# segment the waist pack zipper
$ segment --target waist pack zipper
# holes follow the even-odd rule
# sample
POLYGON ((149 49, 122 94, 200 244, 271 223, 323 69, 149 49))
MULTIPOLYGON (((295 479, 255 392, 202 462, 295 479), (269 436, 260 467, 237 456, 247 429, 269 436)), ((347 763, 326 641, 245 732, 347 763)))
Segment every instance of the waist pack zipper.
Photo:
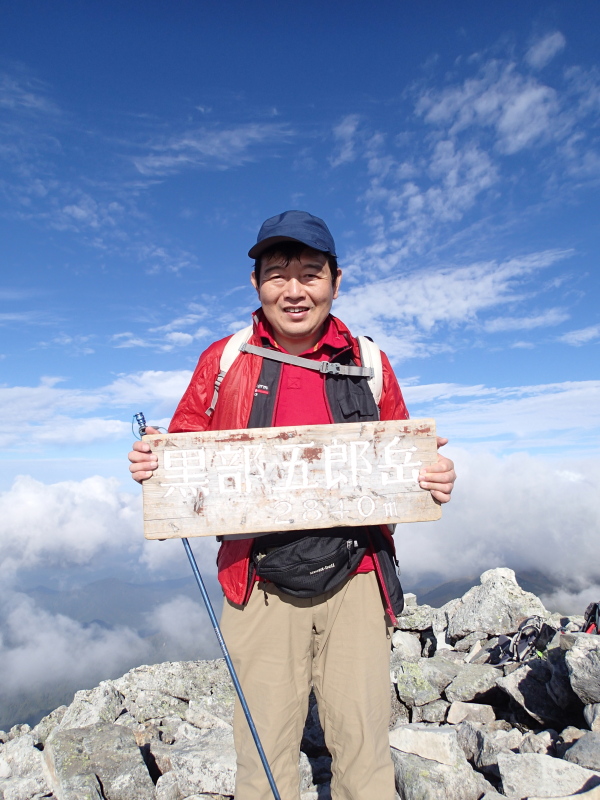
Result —
POLYGON ((351 557, 357 550, 358 546, 358 542, 355 540, 347 540, 346 542, 348 561, 348 569, 352 568, 351 567, 351 557))

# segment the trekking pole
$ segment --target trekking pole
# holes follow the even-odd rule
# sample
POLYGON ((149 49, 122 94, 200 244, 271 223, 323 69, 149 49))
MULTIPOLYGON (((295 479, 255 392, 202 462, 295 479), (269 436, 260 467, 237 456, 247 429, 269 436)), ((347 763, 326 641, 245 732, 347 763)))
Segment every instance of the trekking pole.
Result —
MULTIPOLYGON (((275 800, 281 800, 275 781, 264 751, 249 708, 232 661, 204 583, 191 547, 187 538, 182 537, 182 542, 187 555, 212 625, 224 657, 237 694, 247 721, 275 800)), ((140 437, 145 433, 146 423, 143 413, 140 412, 133 417, 138 424, 140 437)))

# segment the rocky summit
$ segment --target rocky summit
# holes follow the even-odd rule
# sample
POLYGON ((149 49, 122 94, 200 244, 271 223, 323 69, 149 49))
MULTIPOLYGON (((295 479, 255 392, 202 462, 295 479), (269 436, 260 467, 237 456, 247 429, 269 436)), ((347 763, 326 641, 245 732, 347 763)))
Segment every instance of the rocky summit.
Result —
MULTIPOLYGON (((390 683, 393 702, 390 742, 399 800, 488 800, 505 797, 517 800, 542 798, 600 800, 600 637, 579 632, 584 619, 548 613, 537 596, 521 590, 511 569, 493 569, 482 574, 479 585, 440 608, 419 605, 411 594, 391 640, 390 683), (512 636, 525 618, 541 616, 545 633, 531 659, 496 664, 503 636, 512 636)), ((167 663, 138 667, 117 680, 105 681, 94 689, 78 692, 70 706, 58 708, 33 727, 17 724, 8 733, 0 732, 0 800, 222 800, 234 798, 235 760, 232 731, 234 691, 223 660, 167 663)), ((312 697, 300 754, 301 800, 329 799, 330 760, 318 720, 318 711, 312 697)))

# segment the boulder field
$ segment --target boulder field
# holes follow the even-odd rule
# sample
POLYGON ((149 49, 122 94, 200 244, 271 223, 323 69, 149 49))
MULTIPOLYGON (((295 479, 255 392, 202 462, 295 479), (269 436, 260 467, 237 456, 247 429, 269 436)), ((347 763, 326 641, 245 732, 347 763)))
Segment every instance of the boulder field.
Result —
MULTIPOLYGON (((495 798, 600 800, 600 637, 579 632, 584 619, 549 613, 535 595, 521 590, 511 569, 502 568, 485 571, 477 586, 438 609, 419 604, 411 594, 391 640, 390 687, 392 698, 390 741, 398 800, 491 800, 495 798), (522 620, 535 615, 544 619, 548 641, 532 660, 493 666, 499 637, 514 634, 522 620)), ((232 731, 234 692, 224 660, 165 663, 138 667, 116 680, 105 681, 93 689, 77 692, 70 706, 57 708, 35 726, 17 725, 0 735, 0 800, 230 800, 234 797, 235 759, 232 731)), ((315 702, 312 696, 300 754, 301 800, 328 800, 331 760, 324 741, 315 702)))

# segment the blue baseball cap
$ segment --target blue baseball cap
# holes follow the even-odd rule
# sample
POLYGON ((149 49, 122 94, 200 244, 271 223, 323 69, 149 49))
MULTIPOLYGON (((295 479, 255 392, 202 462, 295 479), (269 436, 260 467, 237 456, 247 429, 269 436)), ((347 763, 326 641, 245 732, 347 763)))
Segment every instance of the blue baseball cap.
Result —
POLYGON ((249 257, 255 259, 266 249, 277 242, 290 241, 298 241, 313 249, 336 256, 333 238, 327 226, 323 220, 304 211, 289 210, 268 219, 262 224, 258 234, 257 242, 248 253, 249 257))

